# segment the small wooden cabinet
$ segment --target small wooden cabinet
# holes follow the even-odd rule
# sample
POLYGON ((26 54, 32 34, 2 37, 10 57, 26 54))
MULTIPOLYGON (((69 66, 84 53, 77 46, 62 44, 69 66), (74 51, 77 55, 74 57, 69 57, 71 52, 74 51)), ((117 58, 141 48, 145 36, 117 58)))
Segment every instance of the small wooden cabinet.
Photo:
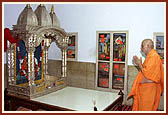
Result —
POLYGON ((96 69, 96 88, 102 90, 113 91, 124 90, 125 95, 127 92, 127 76, 128 50, 128 31, 97 31, 97 50, 96 69))

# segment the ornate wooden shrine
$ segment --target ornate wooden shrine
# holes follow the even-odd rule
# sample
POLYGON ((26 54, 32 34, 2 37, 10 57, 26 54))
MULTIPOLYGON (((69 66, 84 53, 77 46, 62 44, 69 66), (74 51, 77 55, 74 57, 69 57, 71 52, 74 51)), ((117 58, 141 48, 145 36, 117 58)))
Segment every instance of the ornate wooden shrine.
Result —
POLYGON ((54 11, 53 5, 49 14, 45 6, 41 4, 33 11, 29 3, 24 9, 19 16, 17 21, 17 25, 13 25, 13 29, 11 32, 12 36, 16 39, 16 43, 7 42, 7 55, 8 77, 8 93, 14 95, 28 98, 32 98, 47 94, 47 93, 55 91, 66 86, 66 69, 67 53, 68 35, 61 27, 58 19, 54 11), (50 76, 48 73, 48 49, 53 41, 55 42, 62 52, 62 65, 61 76, 50 76))

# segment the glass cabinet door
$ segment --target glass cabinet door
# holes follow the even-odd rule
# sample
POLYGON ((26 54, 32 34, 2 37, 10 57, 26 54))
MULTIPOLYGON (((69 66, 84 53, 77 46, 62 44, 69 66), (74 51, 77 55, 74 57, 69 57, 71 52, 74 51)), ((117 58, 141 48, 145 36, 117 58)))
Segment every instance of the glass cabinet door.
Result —
POLYGON ((124 85, 125 71, 126 50, 126 33, 113 33, 113 59, 112 63, 113 61, 112 66, 113 64, 112 69, 112 88, 115 89, 124 89, 124 85))
POLYGON ((101 33, 99 34, 98 43, 98 60, 102 60, 109 61, 110 59, 110 33, 101 33))
POLYGON ((123 89, 124 88, 124 84, 125 70, 125 64, 123 63, 113 63, 113 67, 112 74, 113 78, 112 76, 112 88, 115 89, 123 89))
POLYGON ((113 36, 113 61, 125 61, 126 47, 126 33, 114 33, 113 36))
POLYGON ((98 75, 97 75, 98 77, 97 83, 98 85, 96 86, 104 88, 109 88, 109 80, 110 64, 110 33, 103 32, 98 34, 98 40, 97 38, 98 42, 98 73, 97 71, 98 75))
POLYGON ((109 74, 110 64, 107 62, 98 62, 98 87, 108 88, 109 86, 109 74))
POLYGON ((127 58, 127 49, 128 43, 127 45, 128 37, 128 31, 97 31, 97 50, 96 69, 96 87, 100 89, 101 90, 107 90, 111 91, 120 90, 127 90, 127 58))

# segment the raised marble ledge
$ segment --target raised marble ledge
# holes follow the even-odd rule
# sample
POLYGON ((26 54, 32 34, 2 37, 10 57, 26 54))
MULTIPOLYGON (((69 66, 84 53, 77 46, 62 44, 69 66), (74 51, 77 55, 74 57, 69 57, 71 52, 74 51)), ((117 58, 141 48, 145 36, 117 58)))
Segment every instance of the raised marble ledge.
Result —
POLYGON ((103 110, 108 106, 114 102, 120 95, 117 94, 119 93, 115 93, 109 92, 99 91, 87 89, 71 87, 66 87, 62 89, 52 93, 39 97, 32 99, 32 100, 48 104, 61 107, 70 109, 80 111, 92 111, 94 110, 94 106, 93 101, 96 101, 96 106, 98 110, 99 111, 103 110))

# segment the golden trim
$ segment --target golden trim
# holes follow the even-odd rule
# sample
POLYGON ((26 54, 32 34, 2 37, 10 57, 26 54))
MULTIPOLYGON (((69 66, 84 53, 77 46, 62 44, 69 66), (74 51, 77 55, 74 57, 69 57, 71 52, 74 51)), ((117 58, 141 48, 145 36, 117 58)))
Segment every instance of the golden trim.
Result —
POLYGON ((61 81, 57 81, 56 84, 59 85, 63 85, 64 84, 64 80, 59 80, 61 81))
POLYGON ((54 5, 52 3, 51 12, 52 13, 54 13, 54 5))
POLYGON ((39 92, 45 89, 46 88, 46 84, 44 82, 42 83, 41 84, 38 88, 37 86, 36 89, 35 88, 36 92, 39 92))
POLYGON ((28 86, 28 82, 19 84, 18 85, 22 87, 27 87, 28 86))
POLYGON ((43 90, 43 88, 44 90, 46 86, 44 85, 45 86, 36 87, 36 92, 39 92, 43 90))
POLYGON ((30 4, 25 5, 29 8, 30 8, 30 4))

